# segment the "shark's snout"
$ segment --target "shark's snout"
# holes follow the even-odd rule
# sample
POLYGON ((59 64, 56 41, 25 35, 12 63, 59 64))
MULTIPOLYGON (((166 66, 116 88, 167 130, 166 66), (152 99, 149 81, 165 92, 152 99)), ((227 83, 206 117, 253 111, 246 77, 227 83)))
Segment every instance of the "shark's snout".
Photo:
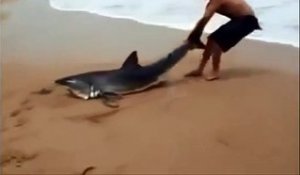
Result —
POLYGON ((67 85, 67 79, 61 78, 63 79, 59 79, 55 80, 55 83, 61 85, 67 85))
POLYGON ((69 91, 71 94, 84 99, 86 100, 90 98, 94 98, 98 96, 100 94, 100 90, 95 89, 94 86, 90 86, 87 82, 79 78, 73 77, 67 77, 63 78, 55 80, 55 83, 60 85, 67 86, 69 89, 69 91))
POLYGON ((66 77, 64 78, 63 78, 55 80, 55 83, 60 85, 69 86, 75 86, 73 85, 82 86, 86 86, 86 83, 75 78, 72 78, 66 77))

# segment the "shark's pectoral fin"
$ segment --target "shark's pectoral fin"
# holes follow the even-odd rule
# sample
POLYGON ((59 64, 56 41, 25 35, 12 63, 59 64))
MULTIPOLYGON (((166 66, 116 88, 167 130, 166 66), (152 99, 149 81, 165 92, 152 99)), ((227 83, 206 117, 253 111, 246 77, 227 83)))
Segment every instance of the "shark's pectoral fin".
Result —
POLYGON ((104 98, 105 99, 102 99, 103 104, 108 107, 113 108, 118 108, 119 106, 119 105, 118 101, 114 100, 112 100, 104 98))
POLYGON ((119 94, 112 92, 103 92, 102 95, 102 100, 103 104, 109 107, 114 108, 118 108, 119 106, 119 105, 118 101, 123 98, 122 97, 120 94, 119 94))
POLYGON ((119 100, 123 98, 122 95, 119 94, 114 92, 104 92, 102 95, 107 98, 117 100, 119 100))
POLYGON ((137 51, 133 51, 126 59, 123 64, 122 67, 122 69, 127 68, 138 68, 142 66, 140 64, 139 66, 138 60, 137 51))

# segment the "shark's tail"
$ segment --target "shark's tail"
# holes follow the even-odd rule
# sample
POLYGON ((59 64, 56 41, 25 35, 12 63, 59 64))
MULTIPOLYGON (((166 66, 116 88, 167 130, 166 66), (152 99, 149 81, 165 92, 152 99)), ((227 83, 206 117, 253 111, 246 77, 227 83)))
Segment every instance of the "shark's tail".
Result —
POLYGON ((162 74, 169 70, 170 69, 178 63, 187 53, 191 48, 192 47, 191 44, 187 43, 183 43, 183 44, 176 48, 166 56, 167 57, 162 58, 156 62, 151 65, 152 69, 155 69, 156 72, 160 74, 162 74))

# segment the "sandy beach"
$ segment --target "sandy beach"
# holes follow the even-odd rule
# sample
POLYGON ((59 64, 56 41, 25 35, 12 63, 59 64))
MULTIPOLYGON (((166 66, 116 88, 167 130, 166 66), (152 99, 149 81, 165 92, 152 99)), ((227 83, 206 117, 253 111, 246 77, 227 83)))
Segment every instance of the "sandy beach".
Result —
POLYGON ((249 40, 245 40, 223 56, 221 79, 213 82, 208 82, 201 78, 184 78, 183 75, 196 67, 202 54, 202 50, 191 50, 183 60, 168 72, 168 85, 141 93, 126 96, 121 100, 119 109, 112 109, 104 106, 100 100, 85 101, 69 97, 65 88, 54 85, 53 80, 67 75, 94 70, 102 70, 120 67, 126 57, 134 50, 138 51, 140 64, 144 65, 160 58, 182 43, 187 36, 188 32, 161 27, 145 25, 133 21, 121 19, 113 19, 83 12, 64 12, 55 10, 50 7, 47 0, 1 0, 1 101, 1 174, 81 174, 86 168, 93 167, 87 174, 261 174, 299 174, 299 49, 291 46, 249 40))

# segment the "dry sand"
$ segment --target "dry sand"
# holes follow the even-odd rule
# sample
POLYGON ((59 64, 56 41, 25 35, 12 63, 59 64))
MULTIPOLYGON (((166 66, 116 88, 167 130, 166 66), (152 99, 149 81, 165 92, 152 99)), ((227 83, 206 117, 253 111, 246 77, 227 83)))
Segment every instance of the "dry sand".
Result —
POLYGON ((92 70, 115 68, 120 66, 127 55, 133 50, 138 50, 141 64, 145 64, 159 58, 181 43, 188 33, 183 31, 144 25, 127 20, 112 19, 82 12, 61 12, 50 8, 46 0, 17 0, 10 3, 1 3, 1 74, 2 78, 1 143, 1 170, 3 174, 79 174, 88 167, 95 167, 86 174, 145 174, 149 173, 172 174, 206 174, 210 173, 249 174, 267 173, 272 174, 299 174, 299 147, 298 143, 299 117, 299 49, 288 46, 245 40, 231 51, 224 55, 222 67, 222 79, 214 82, 207 82, 201 78, 184 79, 183 75, 197 66, 202 50, 192 51, 167 74, 170 82, 168 86, 134 95, 127 96, 120 102, 121 108, 114 110, 103 106, 100 100, 84 101, 78 99, 70 98, 64 88, 53 86, 53 80, 66 75, 92 70))

